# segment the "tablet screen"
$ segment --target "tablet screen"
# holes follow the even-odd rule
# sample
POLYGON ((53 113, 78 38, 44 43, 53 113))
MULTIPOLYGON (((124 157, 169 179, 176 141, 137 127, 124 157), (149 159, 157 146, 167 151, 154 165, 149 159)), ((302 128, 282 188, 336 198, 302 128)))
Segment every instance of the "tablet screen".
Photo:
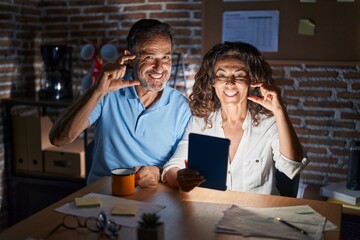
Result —
POLYGON ((228 159, 230 140, 225 138, 216 137, 194 133, 189 133, 188 167, 197 171, 207 180, 199 186, 202 187, 220 190, 226 190, 226 181, 227 175, 228 159))

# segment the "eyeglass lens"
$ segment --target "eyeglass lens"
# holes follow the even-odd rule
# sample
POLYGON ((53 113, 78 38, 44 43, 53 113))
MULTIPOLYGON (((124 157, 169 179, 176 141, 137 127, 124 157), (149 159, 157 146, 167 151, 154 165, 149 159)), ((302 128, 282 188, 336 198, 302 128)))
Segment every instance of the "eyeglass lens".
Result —
POLYGON ((57 226, 51 231, 48 234, 45 238, 46 239, 59 229, 59 227, 64 227, 68 229, 72 229, 75 230, 79 228, 85 228, 93 232, 99 232, 102 230, 108 236, 117 236, 117 235, 121 228, 121 225, 118 225, 115 221, 111 219, 107 220, 106 213, 102 212, 97 216, 99 217, 91 217, 87 218, 83 221, 82 221, 78 218, 75 216, 69 215, 65 215, 63 219, 63 222, 57 226))
POLYGON ((97 218, 93 217, 90 217, 86 219, 86 227, 90 230, 96 232, 100 231, 101 229, 97 224, 97 218))
POLYGON ((74 229, 79 228, 77 227, 81 226, 81 224, 78 218, 75 217, 70 215, 65 215, 63 219, 63 223, 66 228, 74 229))

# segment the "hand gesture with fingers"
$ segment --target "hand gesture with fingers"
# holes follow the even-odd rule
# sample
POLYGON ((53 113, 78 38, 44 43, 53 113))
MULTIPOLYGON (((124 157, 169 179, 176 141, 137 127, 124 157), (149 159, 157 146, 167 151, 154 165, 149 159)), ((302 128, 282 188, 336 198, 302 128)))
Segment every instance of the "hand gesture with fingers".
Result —
POLYGON ((106 93, 111 92, 127 87, 136 85, 140 85, 138 80, 122 80, 122 79, 126 72, 126 66, 125 64, 127 61, 135 59, 135 55, 126 55, 126 54, 120 58, 117 62, 113 63, 109 63, 104 66, 98 79, 96 83, 96 88, 101 92, 106 93))
POLYGON ((177 180, 179 187, 179 189, 185 192, 189 192, 190 191, 194 188, 205 182, 205 180, 203 176, 202 176, 196 171, 192 169, 186 168, 182 169, 180 169, 177 173, 177 180))
POLYGON ((280 110, 283 108, 283 104, 280 96, 280 92, 279 88, 273 85, 270 85, 262 83, 258 83, 256 84, 251 84, 250 87, 253 88, 259 87, 260 91, 260 92, 263 97, 253 96, 249 96, 247 99, 259 104, 265 108, 273 112, 280 110))

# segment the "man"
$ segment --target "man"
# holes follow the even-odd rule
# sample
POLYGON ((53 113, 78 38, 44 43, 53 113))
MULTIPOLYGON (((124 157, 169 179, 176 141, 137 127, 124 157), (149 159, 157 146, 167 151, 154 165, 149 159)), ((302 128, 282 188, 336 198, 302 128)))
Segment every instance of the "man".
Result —
POLYGON ((54 124, 49 136, 52 144, 59 146, 72 142, 87 128, 95 123, 94 140, 94 146, 92 150, 92 165, 86 182, 90 183, 103 176, 110 175, 112 169, 121 167, 135 168, 136 174, 136 184, 141 187, 153 186, 159 182, 161 168, 172 155, 183 134, 191 114, 186 97, 166 84, 171 75, 171 55, 173 50, 174 40, 173 34, 169 25, 153 19, 142 19, 135 23, 130 30, 127 39, 128 48, 118 62, 105 65, 102 70, 94 86, 87 91, 81 99, 65 111, 54 124), (131 65, 133 80, 123 79, 127 69, 127 65, 131 65))

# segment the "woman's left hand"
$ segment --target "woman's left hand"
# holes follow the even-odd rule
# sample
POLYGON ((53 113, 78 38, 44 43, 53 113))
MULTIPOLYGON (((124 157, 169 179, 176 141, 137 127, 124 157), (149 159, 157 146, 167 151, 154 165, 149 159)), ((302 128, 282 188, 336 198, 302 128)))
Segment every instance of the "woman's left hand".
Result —
POLYGON ((204 182, 205 182, 205 180, 203 176, 199 174, 199 172, 189 168, 185 168, 177 171, 177 180, 179 188, 181 191, 188 192, 190 191, 204 182))
POLYGON ((265 108, 273 112, 283 109, 283 104, 280 95, 280 89, 274 85, 270 85, 262 83, 258 83, 256 84, 252 84, 251 83, 250 88, 254 88, 259 87, 260 91, 260 92, 263 97, 255 96, 253 95, 248 97, 247 99, 259 104, 265 108))

